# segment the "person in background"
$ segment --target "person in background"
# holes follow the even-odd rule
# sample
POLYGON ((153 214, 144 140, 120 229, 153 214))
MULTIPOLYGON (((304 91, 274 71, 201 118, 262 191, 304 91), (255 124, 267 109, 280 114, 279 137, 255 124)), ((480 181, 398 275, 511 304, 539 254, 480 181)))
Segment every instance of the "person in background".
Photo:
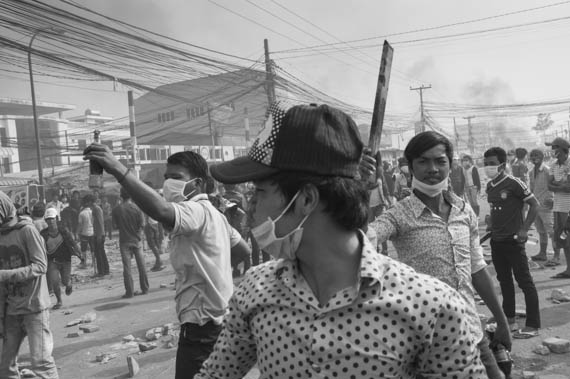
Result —
POLYGON ((112 220, 112 207, 109 201, 107 196, 106 196, 101 199, 101 208, 103 212, 104 226, 106 232, 109 239, 110 240, 112 240, 113 223, 112 220))
POLYGON ((80 192, 76 190, 75 189, 72 193, 72 196, 69 203, 69 206, 73 208, 77 211, 77 213, 78 215, 81 209, 81 203, 80 192))
POLYGON ((68 207, 63 208, 60 214, 60 218, 63 226, 72 233, 76 242, 79 238, 77 233, 78 229, 78 220, 79 214, 74 207, 70 206, 66 206, 68 207))
POLYGON ((552 276, 553 279, 570 279, 570 239, 568 236, 570 229, 568 218, 570 210, 570 162, 569 153, 570 143, 563 138, 557 137, 551 142, 545 144, 551 147, 555 160, 550 166, 548 189, 554 193, 553 204, 554 226, 554 236, 557 247, 563 249, 567 266, 565 270, 552 276))
POLYGON ((48 227, 40 232, 46 244, 48 269, 47 267, 47 280, 51 283, 51 287, 56 297, 57 302, 52 309, 58 309, 62 307, 61 285, 65 286, 65 293, 67 296, 71 295, 73 289, 71 281, 71 268, 72 256, 74 255, 81 259, 81 255, 78 247, 71 234, 58 220, 57 210, 54 208, 48 208, 45 213, 45 217, 48 227))
POLYGON ((230 183, 254 181, 256 188, 251 212, 254 220, 253 232, 261 248, 265 249, 276 259, 250 269, 231 298, 229 312, 215 347, 195 379, 216 378, 242 378, 256 362, 264 378, 334 378, 356 378, 385 375, 403 379, 423 377, 487 378, 465 316, 466 304, 456 291, 435 278, 418 273, 409 267, 377 253, 362 231, 368 219, 368 185, 356 178, 363 148, 356 123, 344 112, 326 105, 299 105, 287 109, 277 102, 269 108, 267 120, 248 155, 211 167, 211 173, 218 181, 230 183))
POLYGON ((31 214, 32 220, 32 221, 38 232, 46 228, 47 224, 44 219, 45 209, 46 211, 45 203, 41 201, 38 201, 33 205, 31 214))
POLYGON ((15 208, 10 198, 0 190, 0 282, 3 312, 0 316, 3 322, 3 342, 0 354, 0 378, 20 378, 17 359, 23 340, 27 337, 32 370, 36 376, 46 379, 58 379, 58 374, 56 365, 52 355, 53 339, 49 323, 49 311, 50 301, 46 282, 47 263, 45 243, 40 234, 29 219, 17 217, 15 208))
MULTIPOLYGON (((457 290, 469 306, 465 316, 471 327, 471 332, 476 338, 482 361, 490 379, 502 379, 503 375, 496 362, 481 324, 475 301, 476 291, 491 311, 498 324, 491 346, 501 345, 510 350, 511 340, 507 318, 502 310, 497 296, 479 244, 478 219, 469 205, 452 191, 448 191, 448 182, 451 169, 450 164, 453 153, 453 145, 449 139, 433 130, 416 134, 406 146, 404 153, 413 175, 412 184, 413 193, 380 216, 375 226, 379 242, 391 239, 397 252, 398 260, 412 267, 417 271, 437 278, 457 290)), ((369 158, 364 155, 362 165, 369 158)), ((374 169, 373 165, 368 164, 368 169, 374 169)))
MULTIPOLYGON (((63 194, 61 197, 62 206, 61 210, 62 210, 69 206, 69 200, 66 194, 63 194)), ((60 215, 61 217, 61 214, 60 215)))
POLYGON ((479 216, 480 208, 478 199, 481 189, 481 183, 479 174, 478 169, 470 155, 464 155, 462 159, 462 164, 464 172, 465 184, 465 196, 471 207, 474 211, 477 216, 479 216))
POLYGON ((528 231, 536 216, 538 207, 537 200, 523 181, 510 175, 505 174, 506 153, 501 147, 493 147, 484 152, 484 162, 486 175, 490 180, 487 184, 487 198, 490 205, 490 224, 487 229, 491 231, 491 247, 492 259, 500 286, 503 299, 502 306, 512 329, 518 329, 515 320, 516 313, 515 294, 513 275, 524 294, 526 306, 526 326, 513 334, 513 338, 529 338, 538 336, 538 331, 541 325, 538 294, 530 271, 525 250, 525 244, 528 238, 528 231), (528 203, 528 212, 523 216, 523 207, 528 203))
POLYGON ((79 268, 83 269, 87 268, 87 252, 90 252, 95 274, 96 272, 95 247, 94 238, 93 215, 90 205, 95 200, 91 194, 86 194, 81 201, 82 208, 79 213, 77 230, 79 238, 82 257, 79 268))
POLYGON ((412 180, 407 161, 405 157, 402 157, 398 159, 399 174, 395 174, 394 195, 398 202, 411 194, 411 184, 412 180))
POLYGON ((142 238, 144 226, 144 215, 140 208, 131 200, 130 193, 121 186, 120 195, 122 199, 122 203, 113 209, 112 214, 113 221, 119 231, 119 243, 123 267, 123 272, 124 284, 126 292, 122 298, 131 298, 136 295, 144 295, 148 293, 149 288, 149 284, 145 266, 145 262, 142 250, 142 238), (131 267, 131 262, 133 255, 138 269, 141 292, 135 292, 131 267))
POLYGON ((526 157, 528 153, 527 149, 521 148, 515 148, 515 157, 511 165, 512 176, 519 179, 527 185, 528 185, 528 165, 527 167, 526 157))
POLYGON ((465 178, 463 169, 460 163, 459 156, 455 155, 451 164, 451 170, 449 175, 449 179, 451 188, 455 194, 459 197, 463 197, 465 190, 465 178))
POLYGON ((203 362, 211 352, 222 328, 222 323, 227 312, 228 301, 233 291, 231 260, 232 249, 250 250, 236 230, 231 227, 226 219, 211 203, 205 190, 208 179, 208 165, 203 157, 191 151, 178 152, 168 157, 163 188, 164 198, 142 182, 117 160, 112 151, 105 145, 92 144, 86 149, 84 159, 95 160, 122 185, 122 190, 132 196, 134 202, 148 215, 161 223, 170 234, 170 261, 176 273, 176 309, 180 325, 180 334, 176 359, 175 379, 192 378, 199 370, 203 362))
POLYGON ((51 208, 52 208, 56 209, 58 216, 60 215, 61 211, 63 208, 63 202, 59 200, 59 195, 58 193, 54 193, 52 196, 52 200, 46 204, 46 209, 51 208))
POLYGON ((547 255, 548 239, 551 238, 554 255, 551 261, 546 262, 545 266, 554 266, 559 265, 560 249, 557 245, 554 235, 554 216, 553 211, 554 197, 553 192, 548 189, 549 177, 550 168, 544 164, 544 154, 541 150, 535 149, 530 152, 530 160, 534 165, 533 169, 529 172, 530 189, 536 198, 539 205, 537 215, 534 222, 537 231, 539 235, 540 249, 538 254, 531 257, 532 261, 547 261, 547 255))
POLYGON ((394 192, 394 180, 393 176, 394 174, 394 170, 391 166, 391 165, 388 161, 384 161, 382 162, 384 177, 384 181, 385 181, 389 196, 389 202, 391 205, 394 201, 393 202, 394 192))
POLYGON ((110 274, 109 264, 105 250, 105 227, 103 211, 100 206, 96 203, 94 198, 90 196, 88 205, 91 209, 92 213, 93 229, 93 242, 95 261, 94 265, 95 267, 96 276, 104 276, 110 274))

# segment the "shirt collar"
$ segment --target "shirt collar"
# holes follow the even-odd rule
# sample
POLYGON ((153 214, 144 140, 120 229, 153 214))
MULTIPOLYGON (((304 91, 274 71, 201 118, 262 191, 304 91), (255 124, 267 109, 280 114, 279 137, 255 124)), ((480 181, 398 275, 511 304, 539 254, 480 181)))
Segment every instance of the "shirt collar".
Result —
MULTIPOLYGON (((423 214, 424 210, 428 209, 431 212, 429 209, 413 191, 409 198, 408 196, 411 209, 415 217, 418 218, 423 214)), ((463 206, 462 200, 448 191, 443 191, 442 193, 444 198, 451 206, 456 208, 460 210, 463 206)))
POLYGON ((192 201, 209 200, 208 195, 204 193, 200 193, 196 195, 187 200, 192 201))

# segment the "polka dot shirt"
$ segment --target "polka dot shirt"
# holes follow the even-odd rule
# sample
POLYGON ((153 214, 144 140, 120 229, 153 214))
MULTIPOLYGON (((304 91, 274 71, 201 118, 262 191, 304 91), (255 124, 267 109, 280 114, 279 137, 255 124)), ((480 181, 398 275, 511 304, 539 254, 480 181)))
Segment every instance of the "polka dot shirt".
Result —
POLYGON ((420 374, 425 378, 487 378, 473 337, 465 317, 466 305, 462 297, 450 287, 435 278, 418 273, 408 266, 378 254, 362 234, 364 243, 358 286, 337 292, 326 305, 320 305, 298 269, 296 262, 280 260, 266 263, 250 270, 231 298, 228 316, 213 352, 195 378, 242 378, 256 362, 262 378, 415 378, 420 374))

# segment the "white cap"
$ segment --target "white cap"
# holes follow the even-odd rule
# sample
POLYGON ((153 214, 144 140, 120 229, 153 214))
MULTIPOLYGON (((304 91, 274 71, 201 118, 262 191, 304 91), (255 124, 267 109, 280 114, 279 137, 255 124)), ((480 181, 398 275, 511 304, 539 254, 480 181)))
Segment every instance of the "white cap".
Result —
POLYGON ((57 210, 54 208, 47 208, 44 215, 44 219, 57 218, 58 214, 57 210))

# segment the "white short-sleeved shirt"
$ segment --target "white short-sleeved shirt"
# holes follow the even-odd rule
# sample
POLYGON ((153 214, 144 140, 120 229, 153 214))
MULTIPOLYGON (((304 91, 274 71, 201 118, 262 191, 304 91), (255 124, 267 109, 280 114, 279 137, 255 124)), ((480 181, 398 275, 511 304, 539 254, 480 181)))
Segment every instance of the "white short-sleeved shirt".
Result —
POLYGON ((171 232, 171 238, 169 246, 171 264, 176 272, 176 309, 180 323, 192 323, 203 325, 211 320, 220 325, 227 310, 228 303, 233 291, 230 248, 240 243, 241 237, 239 233, 231 227, 224 215, 219 212, 210 202, 206 194, 200 194, 187 201, 172 204, 175 210, 175 225, 171 232))
MULTIPOLYGON (((558 162, 554 162, 551 166, 549 171, 549 175, 554 177, 554 180, 560 182, 567 182, 570 174, 570 158, 568 158, 561 166, 558 162)), ((564 192, 554 192, 553 207, 553 212, 561 212, 566 213, 570 211, 570 193, 564 192)))

